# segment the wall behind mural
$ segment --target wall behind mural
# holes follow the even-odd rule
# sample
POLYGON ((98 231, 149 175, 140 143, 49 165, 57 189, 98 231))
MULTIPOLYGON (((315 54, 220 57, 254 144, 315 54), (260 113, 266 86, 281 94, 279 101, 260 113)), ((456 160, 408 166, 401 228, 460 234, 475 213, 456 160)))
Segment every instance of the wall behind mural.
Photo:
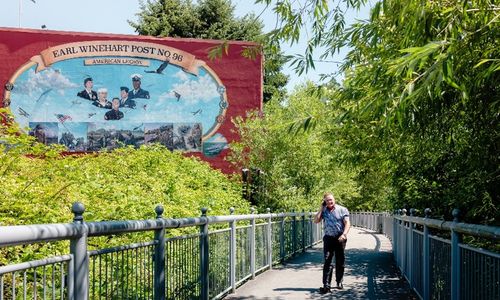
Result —
POLYGON ((138 36, 28 30, 0 28, 0 80, 3 84, 2 107, 9 107, 17 123, 27 132, 44 144, 58 143, 64 145, 68 152, 90 152, 132 145, 136 147, 149 143, 159 143, 171 150, 176 150, 200 157, 226 173, 232 170, 224 159, 228 150, 228 143, 239 138, 234 132, 231 118, 239 115, 244 116, 248 110, 262 109, 262 56, 252 59, 244 58, 241 54, 244 49, 256 45, 243 42, 229 42, 229 53, 220 59, 208 60, 208 51, 222 42, 213 40, 157 38, 138 36))

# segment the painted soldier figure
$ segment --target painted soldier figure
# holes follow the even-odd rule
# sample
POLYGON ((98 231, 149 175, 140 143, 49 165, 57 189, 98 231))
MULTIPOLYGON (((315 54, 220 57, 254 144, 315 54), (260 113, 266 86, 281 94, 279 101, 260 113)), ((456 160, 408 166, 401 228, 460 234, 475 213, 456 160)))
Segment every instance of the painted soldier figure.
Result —
POLYGON ((141 88, 141 80, 142 76, 139 74, 134 74, 133 73, 132 78, 133 89, 129 91, 128 96, 129 99, 141 98, 148 99, 150 98, 149 92, 141 88))
POLYGON ((106 88, 100 88, 98 91, 98 98, 92 103, 93 105, 98 107, 99 108, 106 108, 108 109, 112 108, 111 101, 110 103, 107 99, 108 91, 106 88))
POLYGON ((136 102, 133 100, 129 98, 129 89, 126 87, 120 87, 120 97, 121 95, 120 103, 120 107, 126 107, 134 109, 136 106, 136 102))
POLYGON ((84 79, 84 85, 85 89, 77 93, 77 96, 88 100, 95 101, 97 100, 97 92, 92 90, 93 86, 93 82, 92 78, 89 77, 84 79))
POLYGON ((112 109, 105 114, 104 119, 107 120, 119 120, 123 118, 124 116, 123 112, 119 111, 120 103, 120 99, 118 98, 113 98, 112 103, 112 109))

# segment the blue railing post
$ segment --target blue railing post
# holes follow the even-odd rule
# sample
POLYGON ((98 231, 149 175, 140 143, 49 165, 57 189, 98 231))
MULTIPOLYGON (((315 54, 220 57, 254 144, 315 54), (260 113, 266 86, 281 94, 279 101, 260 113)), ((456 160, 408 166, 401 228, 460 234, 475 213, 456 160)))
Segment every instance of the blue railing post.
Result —
POLYGON ((285 226, 285 217, 283 214, 282 217, 280 224, 280 262, 283 262, 285 257, 285 232, 284 234, 285 226))
MULTIPOLYGON (((414 275, 415 273, 413 261, 414 261, 415 252, 413 240, 413 235, 414 223, 410 221, 408 225, 409 225, 408 244, 408 280, 410 284, 410 285, 413 289, 415 286, 415 280, 414 275)), ((411 217, 414 217, 416 210, 412 207, 409 211, 411 217)))
POLYGON ((270 208, 267 208, 267 214, 269 214, 267 228, 267 260, 269 264, 269 269, 272 269, 272 224, 272 218, 270 210, 270 208))
POLYGON ((306 233, 305 230, 305 212, 306 211, 302 210, 302 220, 301 218, 302 224, 302 252, 305 252, 306 247, 305 234, 306 233))
POLYGON ((297 239, 296 241, 297 236, 296 223, 297 223, 295 210, 293 210, 292 213, 293 213, 292 220, 292 255, 295 255, 297 244, 297 239))
POLYGON ((200 274, 201 292, 200 299, 205 300, 209 300, 209 240, 208 231, 207 208, 202 208, 201 210, 202 214, 201 217, 203 221, 202 225, 200 225, 200 274))
POLYGON ((384 222, 385 214, 381 213, 377 214, 377 219, 378 233, 382 234, 386 233, 384 231, 384 222))
MULTIPOLYGON (((68 300, 75 300, 75 296, 74 287, 75 286, 74 281, 75 277, 73 259, 74 261, 74 258, 71 254, 71 259, 68 263, 68 273, 66 279, 67 277, 67 292, 68 300)), ((0 298, 1 300, 3 294, 2 287, 3 289, 3 284, 1 281, 4 279, 0 279, 0 298)))
MULTIPOLYGON (((452 229, 451 232, 451 300, 460 300, 460 288, 461 270, 461 266, 460 249, 459 244, 461 241, 461 236, 456 230, 452 229)), ((454 224, 459 222, 460 210, 455 208, 452 212, 454 224)))
POLYGON ((89 260, 87 252, 87 246, 88 228, 84 222, 83 215, 85 208, 81 202, 75 202, 72 206, 72 211, 74 215, 73 223, 77 228, 79 235, 70 241, 70 252, 73 256, 74 284, 74 300, 88 300, 89 280, 89 260))
POLYGON ((394 215, 392 218, 392 252, 394 256, 394 260, 396 261, 396 265, 398 265, 398 246, 397 248, 398 242, 398 220, 396 219, 397 213, 397 211, 394 211, 394 215))
MULTIPOLYGON (((408 235, 406 230, 408 222, 404 221, 403 220, 402 225, 404 237, 404 242, 402 254, 403 254, 402 260, 403 272, 402 272, 406 277, 408 276, 407 274, 408 270, 407 269, 408 253, 408 235)), ((407 211, 406 209, 402 209, 402 212, 405 217, 407 215, 407 211)))
POLYGON ((313 242, 313 227, 312 216, 308 211, 308 226, 309 230, 308 241, 308 248, 310 248, 312 246, 313 242))
MULTIPOLYGON (((236 288, 236 222, 237 221, 234 220, 230 221, 230 278, 231 292, 235 294, 236 288)), ((232 206, 230 209, 230 215, 234 215, 234 209, 232 206)))
POLYGON ((154 240, 157 242, 155 246, 154 257, 154 300, 163 300, 166 298, 165 279, 165 248, 166 244, 165 237, 165 229, 162 215, 165 209, 159 204, 155 209, 156 215, 156 219, 162 222, 162 228, 154 230, 154 240))
POLYGON ((312 246, 313 242, 313 227, 312 216, 309 212, 308 215, 308 226, 309 230, 308 241, 308 248, 310 248, 312 246))
MULTIPOLYGON (((430 300, 430 248, 429 231, 428 226, 424 224, 423 227, 423 294, 422 296, 423 300, 430 300)), ((431 208, 426 208, 424 211, 426 219, 430 217, 431 212, 431 208)))
MULTIPOLYGON (((256 259, 255 250, 256 244, 255 239, 256 231, 255 220, 255 216, 252 216, 251 222, 250 235, 250 268, 251 278, 254 279, 255 277, 255 263, 256 259)), ((254 215, 255 213, 255 209, 253 206, 251 209, 251 214, 254 215)))

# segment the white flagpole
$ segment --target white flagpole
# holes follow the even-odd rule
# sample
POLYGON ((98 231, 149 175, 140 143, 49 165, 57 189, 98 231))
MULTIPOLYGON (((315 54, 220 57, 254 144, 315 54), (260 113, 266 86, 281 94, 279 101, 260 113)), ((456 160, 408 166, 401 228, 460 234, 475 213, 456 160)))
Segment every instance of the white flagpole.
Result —
MULTIPOLYGON (((21 28, 21 24, 22 12, 22 1, 24 0, 20 0, 18 1, 19 5, 19 14, 18 23, 18 27, 21 28)), ((32 2, 36 4, 36 1, 35 0, 31 0, 32 2)))
POLYGON ((19 0, 19 14, 18 23, 18 27, 21 28, 21 23, 22 7, 22 0, 19 0))

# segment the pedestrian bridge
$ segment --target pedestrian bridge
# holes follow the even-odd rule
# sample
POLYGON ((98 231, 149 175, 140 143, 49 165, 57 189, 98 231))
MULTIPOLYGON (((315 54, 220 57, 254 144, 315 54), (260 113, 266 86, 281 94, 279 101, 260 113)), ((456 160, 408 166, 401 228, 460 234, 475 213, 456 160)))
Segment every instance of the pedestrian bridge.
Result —
POLYGON ((499 241, 500 228, 460 223, 458 219, 448 222, 431 219, 428 212, 424 218, 399 213, 394 215, 383 213, 352 213, 351 218, 354 227, 349 235, 346 254, 345 288, 326 295, 316 293, 321 283, 321 226, 312 222, 313 213, 275 213, 237 215, 209 216, 204 208, 200 217, 177 219, 163 219, 163 207, 156 207, 156 219, 145 220, 95 222, 84 222, 84 206, 76 202, 71 209, 75 215, 73 223, 12 226, 0 226, 0 262, 7 261, 0 269, 0 299, 224 299, 328 299, 333 298, 358 299, 500 299, 500 254, 472 247, 462 242, 462 236, 499 241), (12 258, 16 246, 23 245, 24 253, 34 251, 31 244, 56 243, 69 240, 68 254, 40 258, 20 263, 9 263, 8 258, 12 258), (110 241, 117 235, 130 235, 137 232, 144 232, 135 243, 106 248, 102 246, 103 237, 110 241), (175 228, 183 228, 183 235, 172 234, 180 231, 175 228))
POLYGON ((345 289, 341 290, 332 289, 332 294, 321 295, 318 290, 322 282, 322 245, 318 244, 287 262, 268 271, 247 282, 235 291, 236 293, 228 295, 225 299, 229 300, 244 299, 372 299, 418 299, 395 265, 392 256, 392 248, 390 240, 382 234, 369 230, 356 227, 351 229, 346 248, 346 267, 343 281, 345 289))

